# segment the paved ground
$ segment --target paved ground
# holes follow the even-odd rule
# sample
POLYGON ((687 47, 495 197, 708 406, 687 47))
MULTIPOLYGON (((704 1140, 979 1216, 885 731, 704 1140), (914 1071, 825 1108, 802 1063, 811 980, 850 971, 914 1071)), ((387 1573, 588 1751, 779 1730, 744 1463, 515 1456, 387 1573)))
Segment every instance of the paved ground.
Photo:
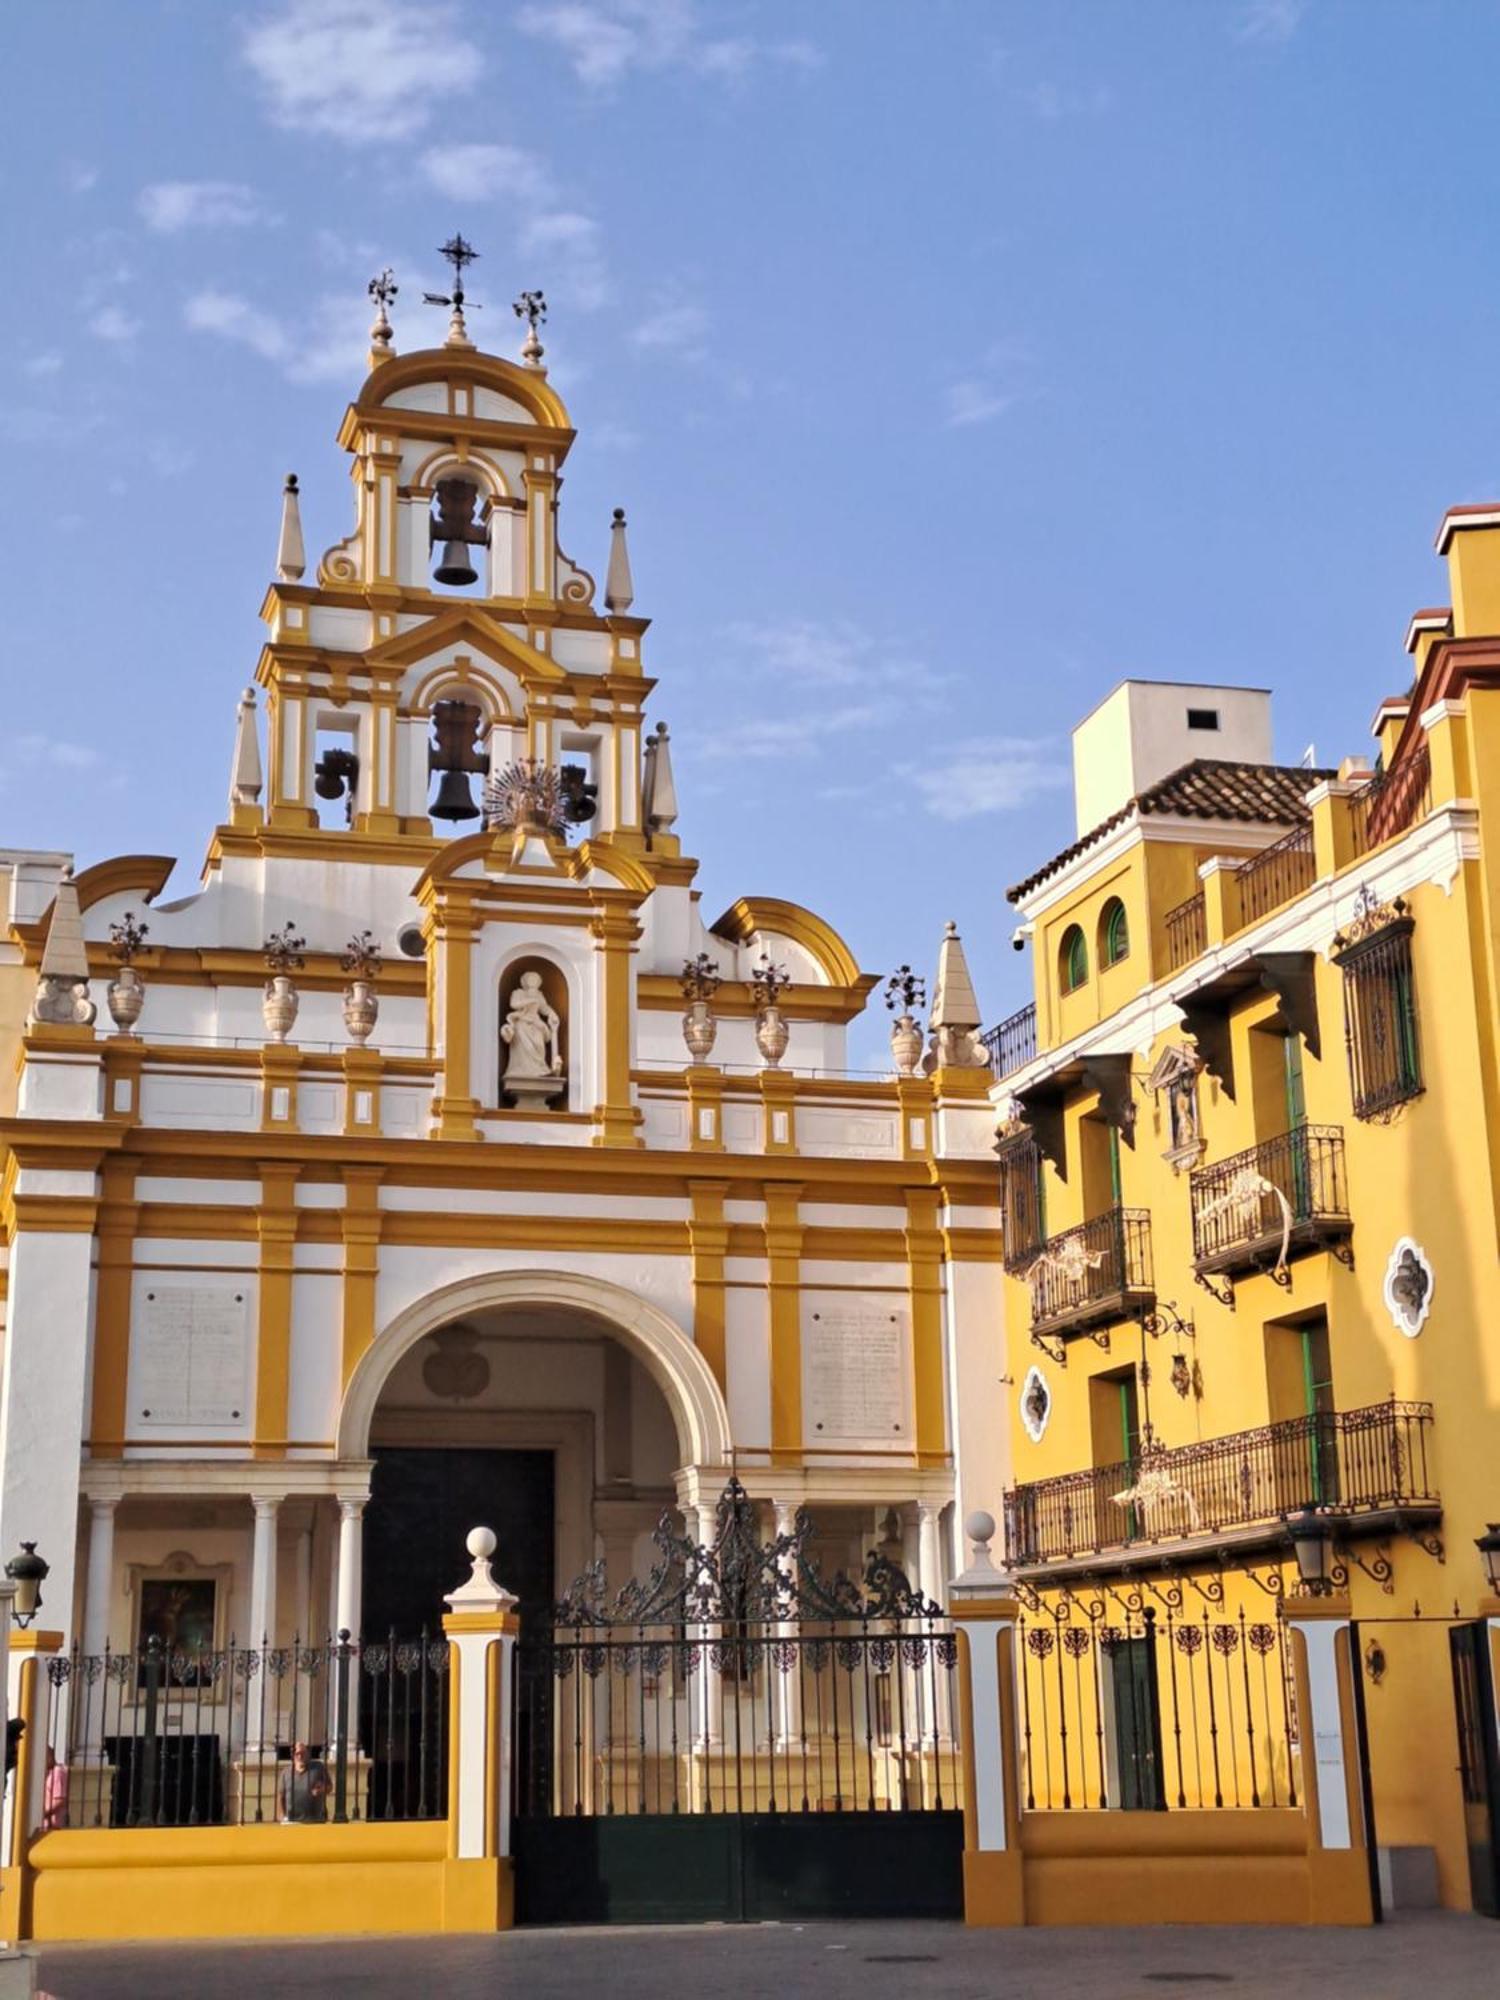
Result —
POLYGON ((1426 2000, 1495 2000, 1500 1993, 1500 1925, 1472 1916, 1408 1917, 1374 1930, 1215 1929, 967 1931, 958 1925, 881 1924, 532 1931, 480 1939, 409 1939, 268 1945, 43 1947, 37 1985, 55 2000, 137 2000, 137 1995, 252 2000, 295 1995, 382 1997, 437 1991, 445 2000, 522 1995, 527 2000, 603 1992, 609 2000, 641 2000, 691 1994, 694 2000, 753 2000, 757 1997, 813 1992, 822 2000, 871 2000, 939 1994, 969 2000, 1162 2000, 1167 1994, 1226 1993, 1226 2000, 1426 2000))

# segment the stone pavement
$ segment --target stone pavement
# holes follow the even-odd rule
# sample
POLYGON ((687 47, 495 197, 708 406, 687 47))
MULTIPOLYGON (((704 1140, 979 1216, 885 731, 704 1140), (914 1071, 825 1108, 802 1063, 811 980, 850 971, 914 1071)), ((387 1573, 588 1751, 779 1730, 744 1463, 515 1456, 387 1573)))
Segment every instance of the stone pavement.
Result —
POLYGON ((1374 1930, 1212 1929, 967 1931, 957 1925, 910 1922, 531 1931, 484 1938, 428 1938, 229 1945, 43 1947, 37 1986, 54 2000, 138 2000, 138 1996, 211 1996, 211 2000, 280 2000, 280 1996, 401 1996, 437 1990, 445 2000, 516 1995, 535 2000, 605 1991, 609 2000, 641 2000, 692 1994, 694 2000, 755 2000, 755 1996, 813 1992, 822 2000, 919 2000, 926 1994, 967 2000, 1161 2000, 1172 1993, 1226 1996, 1226 2000, 1383 2000, 1496 2000, 1500 1993, 1500 1925, 1469 1915, 1405 1917, 1374 1930))

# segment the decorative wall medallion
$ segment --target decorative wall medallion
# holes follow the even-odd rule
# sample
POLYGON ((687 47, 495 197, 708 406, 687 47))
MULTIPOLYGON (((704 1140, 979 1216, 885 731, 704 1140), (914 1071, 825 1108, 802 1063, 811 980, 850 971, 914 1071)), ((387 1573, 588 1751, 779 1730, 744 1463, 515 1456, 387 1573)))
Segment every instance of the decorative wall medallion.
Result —
POLYGON ((478 1350, 479 1334, 472 1327, 458 1324, 438 1330, 432 1336, 432 1350, 422 1360, 422 1376, 425 1386, 436 1396, 457 1401, 473 1400, 489 1386, 491 1372, 489 1360, 478 1350))
POLYGON ((1432 1267, 1425 1251, 1410 1238, 1403 1236, 1396 1243, 1387 1266, 1384 1282, 1383 1295, 1394 1325, 1407 1338, 1417 1338, 1429 1316, 1435 1279, 1432 1267))
POLYGON ((1022 1386, 1020 1401, 1021 1420, 1028 1436, 1034 1444, 1040 1441, 1048 1424, 1052 1403, 1051 1391, 1041 1370, 1033 1364, 1029 1369, 1022 1386))

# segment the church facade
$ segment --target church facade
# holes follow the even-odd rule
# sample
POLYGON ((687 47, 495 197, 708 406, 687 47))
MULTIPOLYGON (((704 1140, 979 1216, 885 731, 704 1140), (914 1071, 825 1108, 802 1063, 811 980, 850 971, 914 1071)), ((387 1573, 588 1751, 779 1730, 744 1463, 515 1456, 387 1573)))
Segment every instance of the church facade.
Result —
POLYGON ((8 853, 0 1015, 15 1060, 5 1121, 6 1318, 0 1408, 0 1543, 34 1543, 48 1564, 43 1622, 91 1657, 140 1647, 171 1604, 190 1605, 198 1644, 274 1646, 333 1633, 435 1630, 476 1523, 496 1531, 495 1574, 533 1610, 599 1557, 614 1587, 642 1569, 663 1511, 693 1540, 733 1474, 770 1538, 807 1507, 829 1568, 857 1564, 877 1542, 932 1600, 961 1563, 958 1523, 1005 1488, 1000 1243, 988 1074, 960 943, 943 941, 928 1049, 905 1022, 887 1075, 848 1071, 845 1037, 876 988, 832 925, 792 901, 749 896, 706 914, 679 839, 669 733, 655 718, 621 515, 613 523, 602 590, 559 542, 558 483, 574 434, 533 332, 518 363, 476 350, 458 307, 445 346, 398 356, 381 312, 366 379, 337 433, 354 473, 354 529, 307 570, 295 480, 289 480, 255 683, 240 697, 227 815, 209 839, 199 887, 163 898, 173 861, 129 853, 71 871, 70 856, 8 853))

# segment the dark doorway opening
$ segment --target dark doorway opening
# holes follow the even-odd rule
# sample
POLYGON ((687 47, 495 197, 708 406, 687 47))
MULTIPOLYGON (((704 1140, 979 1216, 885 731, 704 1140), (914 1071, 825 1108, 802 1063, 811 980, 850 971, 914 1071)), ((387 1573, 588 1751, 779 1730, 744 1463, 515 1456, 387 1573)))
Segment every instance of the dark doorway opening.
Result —
POLYGON ((519 1597, 521 1614, 546 1613, 554 1594, 554 1458, 551 1451, 478 1447, 376 1446, 364 1535, 363 1620, 365 1636, 377 1639, 392 1631, 404 1637, 439 1631, 445 1598, 467 1575, 466 1536, 481 1524, 494 1530, 498 1545, 494 1563, 496 1578, 519 1597))

